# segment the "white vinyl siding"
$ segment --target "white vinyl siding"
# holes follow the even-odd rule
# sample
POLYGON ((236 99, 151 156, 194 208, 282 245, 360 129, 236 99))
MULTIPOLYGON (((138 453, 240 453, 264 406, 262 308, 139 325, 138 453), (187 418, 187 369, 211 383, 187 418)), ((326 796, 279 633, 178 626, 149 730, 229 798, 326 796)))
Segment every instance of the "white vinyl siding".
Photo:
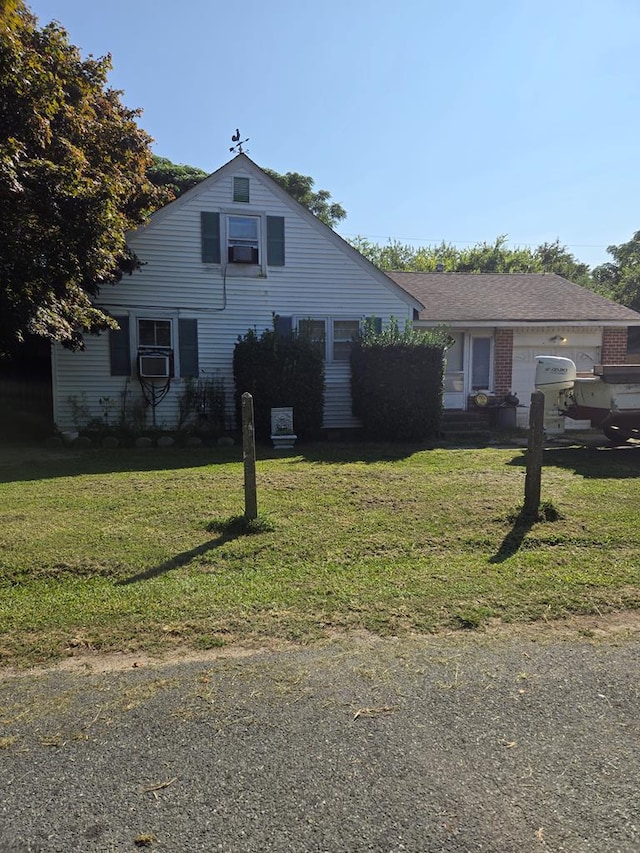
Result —
MULTIPOLYGON (((260 172, 233 161, 182 197, 153 216, 147 226, 131 234, 128 243, 142 262, 142 267, 101 293, 100 303, 115 316, 144 314, 151 318, 197 318, 199 376, 220 378, 224 383, 230 418, 233 416, 233 353, 236 340, 252 328, 258 333, 273 327, 273 315, 300 318, 333 318, 362 321, 365 317, 398 318, 401 325, 412 316, 413 302, 381 274, 357 257, 327 227, 305 215, 286 194, 274 191, 260 172), (242 216, 258 216, 265 230, 267 216, 284 217, 286 240, 286 266, 262 266, 259 275, 240 264, 202 263, 201 212, 218 211, 223 221, 230 213, 234 176, 251 178, 251 201, 242 205, 242 216)), ((124 391, 127 377, 110 376, 108 335, 87 338, 85 351, 77 354, 56 347, 55 370, 55 406, 59 427, 71 426, 68 396, 84 394, 99 417, 98 399, 105 396, 116 397, 124 391)), ((348 360, 328 361, 326 367, 325 427, 357 426, 350 404, 350 369, 348 360)), ((157 420, 171 428, 177 419, 177 399, 184 387, 177 369, 168 394, 156 411, 157 420)), ((137 381, 128 380, 127 394, 138 394, 137 381)), ((222 244, 223 260, 227 245, 222 244)))

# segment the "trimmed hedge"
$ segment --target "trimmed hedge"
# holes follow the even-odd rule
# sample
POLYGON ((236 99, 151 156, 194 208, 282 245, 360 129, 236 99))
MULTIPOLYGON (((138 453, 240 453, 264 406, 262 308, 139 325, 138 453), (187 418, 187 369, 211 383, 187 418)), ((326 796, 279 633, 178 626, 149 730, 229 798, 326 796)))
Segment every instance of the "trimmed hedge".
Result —
POLYGON ((253 395, 256 437, 267 440, 271 434, 270 411, 273 407, 293 406, 294 411, 294 430, 299 437, 308 438, 318 434, 322 426, 324 402, 324 364, 322 355, 309 339, 294 332, 284 335, 272 330, 265 330, 259 337, 254 330, 249 330, 244 336, 239 338, 234 350, 233 366, 237 423, 241 425, 241 395, 247 391, 253 395))
POLYGON ((444 355, 450 343, 448 336, 441 330, 421 332, 408 327, 402 333, 394 319, 384 331, 376 332, 374 320, 366 322, 360 339, 353 344, 351 355, 351 378, 353 414, 361 420, 366 437, 379 440, 420 441, 439 435, 443 403, 444 355))

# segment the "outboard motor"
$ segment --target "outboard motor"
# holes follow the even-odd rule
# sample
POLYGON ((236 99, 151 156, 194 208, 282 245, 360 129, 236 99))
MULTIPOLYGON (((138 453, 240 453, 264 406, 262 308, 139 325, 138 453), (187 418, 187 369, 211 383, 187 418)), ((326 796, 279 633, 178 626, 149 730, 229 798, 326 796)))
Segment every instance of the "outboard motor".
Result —
POLYGON ((564 432, 564 411, 563 398, 566 392, 574 388, 577 372, 575 363, 570 358, 551 356, 536 356, 535 389, 543 393, 545 398, 544 417, 544 426, 547 434, 564 432))

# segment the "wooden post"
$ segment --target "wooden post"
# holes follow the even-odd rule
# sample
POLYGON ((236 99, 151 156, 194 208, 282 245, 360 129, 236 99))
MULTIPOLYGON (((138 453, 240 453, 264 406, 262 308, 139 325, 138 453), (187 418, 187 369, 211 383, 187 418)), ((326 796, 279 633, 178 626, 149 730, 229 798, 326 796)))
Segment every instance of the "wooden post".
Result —
POLYGON ((246 392, 241 396, 242 420, 243 446, 244 476, 245 510, 245 519, 252 520, 257 518, 256 456, 253 397, 250 393, 246 392))
POLYGON ((531 394, 531 405, 530 409, 528 447, 526 459, 526 472, 523 515, 530 517, 536 517, 539 510, 541 491, 541 475, 544 438, 544 414, 545 400, 544 395, 540 390, 531 394))

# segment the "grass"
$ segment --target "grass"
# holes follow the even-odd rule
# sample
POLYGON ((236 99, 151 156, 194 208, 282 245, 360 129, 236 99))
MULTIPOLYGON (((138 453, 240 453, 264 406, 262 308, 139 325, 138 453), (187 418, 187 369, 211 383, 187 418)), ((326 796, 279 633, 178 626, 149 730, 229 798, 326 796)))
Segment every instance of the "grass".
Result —
POLYGON ((334 630, 357 628, 387 634, 455 627, 477 630, 491 620, 530 620, 640 606, 640 529, 636 521, 640 498, 640 449, 567 448, 545 451, 542 512, 535 524, 520 517, 525 473, 523 452, 516 449, 421 449, 391 445, 303 447, 300 455, 274 457, 269 450, 259 449, 258 478, 259 519, 246 526, 243 517, 243 472, 240 450, 87 451, 0 450, 0 663, 36 663, 86 649, 155 651, 177 646, 210 648, 234 642, 261 643, 269 638, 308 641, 334 630))

